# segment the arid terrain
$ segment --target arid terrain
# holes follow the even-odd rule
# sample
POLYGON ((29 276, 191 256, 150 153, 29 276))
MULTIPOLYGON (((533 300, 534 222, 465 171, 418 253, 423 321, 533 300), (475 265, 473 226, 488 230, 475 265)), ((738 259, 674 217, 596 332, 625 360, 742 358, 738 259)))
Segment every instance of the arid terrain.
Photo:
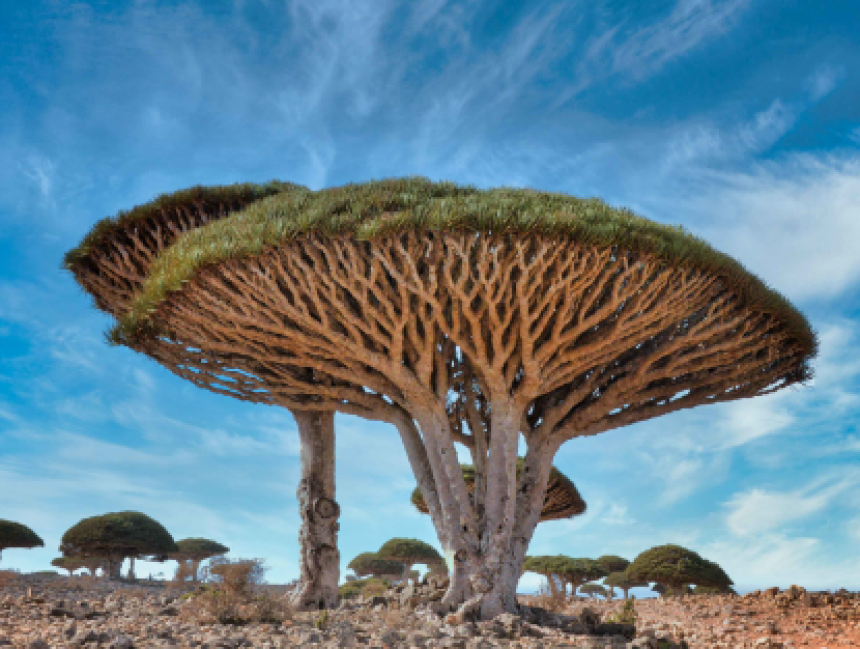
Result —
MULTIPOLYGON (((396 586, 381 594, 345 601, 339 609, 326 613, 291 613, 277 587, 257 591, 251 598, 235 599, 191 586, 130 584, 83 577, 40 579, 23 576, 0 588, 0 646, 42 649, 49 647, 345 647, 459 647, 466 649, 498 647, 625 647, 629 648, 714 647, 860 647, 860 596, 852 593, 809 593, 796 587, 780 593, 773 589, 744 596, 702 595, 656 600, 637 600, 635 639, 629 626, 605 623, 607 617, 620 612, 624 601, 578 600, 549 611, 533 608, 522 617, 506 615, 492 622, 473 623, 450 616, 442 618, 431 610, 443 591, 438 585, 396 586), (229 623, 218 622, 212 615, 231 618, 229 623)), ((522 602, 532 607, 549 603, 539 598, 522 597, 522 602)))

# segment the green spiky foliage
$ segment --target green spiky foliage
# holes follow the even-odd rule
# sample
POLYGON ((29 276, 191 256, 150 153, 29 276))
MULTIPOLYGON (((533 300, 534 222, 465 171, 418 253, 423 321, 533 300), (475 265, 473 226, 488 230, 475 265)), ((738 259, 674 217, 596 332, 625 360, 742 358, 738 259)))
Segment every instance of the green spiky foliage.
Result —
POLYGON ((733 588, 729 587, 696 586, 693 590, 693 594, 700 595, 722 594, 724 595, 728 594, 737 595, 737 592, 733 588))
POLYGON ((228 547, 209 539, 199 538, 186 538, 177 542, 178 551, 169 553, 168 558, 180 562, 187 562, 191 570, 192 581, 196 582, 199 581, 199 567, 201 562, 209 558, 225 554, 230 551, 228 547))
POLYGON ((603 581, 604 586, 607 586, 611 588, 620 588, 624 593, 625 599, 628 599, 630 589, 638 587, 647 587, 649 582, 638 582, 631 580, 625 571, 610 573, 603 581))
POLYGON ((378 558, 402 563, 407 571, 414 565, 419 564, 430 566, 444 563, 444 560, 437 550, 428 544, 418 539, 398 538, 393 538, 382 545, 376 554, 378 558))
POLYGON ((564 588, 568 583, 572 588, 571 593, 575 594, 577 589, 588 581, 604 577, 608 574, 604 567, 595 560, 584 558, 572 558, 561 555, 541 556, 527 557, 524 563, 524 572, 534 572, 547 578, 552 594, 557 594, 558 583, 564 588))
POLYGON ((610 246, 646 254, 670 264, 696 268, 716 277, 739 296, 745 307, 776 316, 785 332, 804 350, 787 379, 798 383, 812 376, 808 360, 817 352, 817 339, 806 318, 788 301, 744 269, 740 263, 677 226, 668 226, 639 217, 629 210, 611 207, 597 199, 581 199, 563 194, 511 188, 478 189, 447 182, 434 183, 423 177, 378 180, 309 192, 284 192, 255 201, 239 213, 188 232, 156 257, 137 296, 110 336, 115 343, 127 343, 141 335, 154 335, 149 318, 159 304, 207 265, 259 255, 269 246, 278 246, 310 233, 334 236, 348 235, 363 241, 407 230, 473 231, 563 236, 587 245, 610 246))
POLYGON ((362 595, 376 595, 380 594, 389 588, 391 584, 390 580, 374 577, 368 577, 366 578, 353 580, 344 584, 339 587, 339 592, 342 599, 352 599, 362 595))
POLYGON ((183 211, 223 206, 225 212, 237 209, 261 199, 291 189, 306 189, 296 184, 277 181, 271 181, 265 184, 243 183, 221 186, 196 186, 172 193, 160 195, 153 200, 129 210, 120 211, 116 216, 105 218, 97 222, 78 245, 64 256, 63 265, 66 269, 74 271, 77 265, 87 263, 88 256, 104 245, 107 240, 122 231, 133 228, 145 221, 159 218, 164 212, 183 211))
POLYGON ((13 548, 29 549, 37 547, 44 547, 44 542, 35 532, 28 527, 20 523, 3 519, 0 519, 0 555, 4 549, 13 548))
POLYGON ((168 554, 178 549, 171 535, 160 523, 140 512, 126 511, 85 518, 64 533, 59 550, 66 556, 81 558, 107 557, 111 563, 111 568, 108 572, 116 576, 117 563, 129 557, 143 557, 166 558, 168 554))
POLYGON ((50 562, 52 566, 68 571, 70 577, 76 570, 86 567, 84 560, 71 557, 57 557, 50 562))
POLYGON ((587 595, 592 598, 598 595, 603 597, 607 597, 607 591, 605 587, 600 584, 594 583, 586 583, 579 588, 579 592, 587 595))
POLYGON ((654 547, 642 553, 631 563, 626 572, 630 579, 640 581, 657 582, 680 592, 690 585, 718 587, 726 588, 734 584, 720 566, 703 558, 695 552, 680 546, 670 544, 654 547))
POLYGON ((630 565, 630 561, 617 555, 605 555, 598 558, 597 562, 601 564, 610 574, 624 571, 630 565))
POLYGON ((176 544, 179 551, 168 554, 170 558, 203 560, 215 556, 228 553, 230 551, 228 547, 209 539, 201 538, 188 538, 180 540, 176 544))
POLYGON ((367 576, 382 577, 387 577, 398 579, 403 575, 405 567, 402 562, 379 558, 376 553, 367 552, 358 555, 348 564, 347 568, 352 570, 359 577, 367 576))

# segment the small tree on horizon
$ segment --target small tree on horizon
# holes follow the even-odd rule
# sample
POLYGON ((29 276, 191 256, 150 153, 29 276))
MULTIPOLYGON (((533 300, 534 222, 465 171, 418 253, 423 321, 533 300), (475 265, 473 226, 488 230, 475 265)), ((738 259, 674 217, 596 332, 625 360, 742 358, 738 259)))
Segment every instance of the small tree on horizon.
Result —
POLYGON ((703 558, 695 552, 677 545, 668 544, 652 548, 640 554, 625 571, 630 580, 654 582, 668 587, 681 596, 688 591, 691 585, 729 588, 734 583, 719 565, 703 558))
POLYGON ((37 547, 44 547, 44 542, 35 532, 28 527, 20 523, 3 519, 0 519, 0 558, 2 558, 2 552, 7 549, 11 548, 30 549, 37 547))
POLYGON ((105 572, 109 580, 120 580, 121 566, 125 558, 146 556, 161 557, 178 550, 172 537, 162 525, 153 519, 139 512, 127 511, 95 516, 83 519, 63 534, 60 550, 64 556, 84 559, 91 558, 105 558, 107 564, 105 572))
POLYGON ((649 582, 637 582, 630 580, 625 570, 621 572, 614 572, 610 574, 604 579, 603 584, 606 586, 620 588, 624 593, 624 598, 625 600, 629 598, 629 590, 638 587, 647 587, 649 582))
POLYGON ((586 583, 579 588, 579 592, 583 593, 587 595, 593 599, 597 595, 607 598, 607 591, 605 587, 600 584, 594 583, 586 583))
POLYGON ((196 583, 199 581, 199 567, 201 562, 212 557, 223 555, 229 552, 229 548, 212 540, 201 538, 187 538, 181 540, 176 543, 178 550, 175 552, 169 553, 168 557, 179 562, 186 562, 189 566, 192 577, 192 581, 196 583))
POLYGON ((70 578, 74 573, 75 571, 86 566, 85 565, 84 560, 71 557, 57 557, 50 562, 52 566, 68 571, 70 578))
POLYGON ((379 558, 398 562, 404 564, 404 574, 408 573, 414 565, 423 564, 429 568, 446 563, 438 551, 427 543, 417 539, 401 538, 393 538, 383 544, 375 555, 379 558))
POLYGON ((618 572, 623 572, 630 565, 630 561, 622 557, 615 555, 605 555, 598 558, 597 562, 601 564, 608 572, 610 574, 618 572))
POLYGON ((602 578, 608 575, 608 571, 599 561, 586 558, 575 558, 566 564, 561 574, 563 581, 571 586, 571 596, 575 596, 579 588, 587 582, 602 578))
POLYGON ((347 568, 353 570, 356 576, 361 577, 374 577, 383 579, 396 580, 402 579, 405 567, 402 562, 379 558, 376 553, 370 552, 366 552, 358 555, 348 564, 347 568))

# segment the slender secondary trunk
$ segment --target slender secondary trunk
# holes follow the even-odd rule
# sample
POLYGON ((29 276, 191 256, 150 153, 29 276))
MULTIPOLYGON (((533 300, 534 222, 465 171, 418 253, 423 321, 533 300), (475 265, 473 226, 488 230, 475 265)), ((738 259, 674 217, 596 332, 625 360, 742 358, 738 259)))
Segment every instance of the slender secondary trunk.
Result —
POLYGON ((193 583, 197 583, 199 580, 199 567, 201 563, 201 560, 192 559, 190 561, 191 565, 192 579, 193 583))
POLYGON ((135 580, 135 571, 134 569, 135 561, 134 557, 130 557, 130 564, 129 569, 127 575, 127 579, 132 581, 135 580))
POLYGON ((629 588, 622 588, 622 589, 624 593, 624 598, 626 601, 629 597, 629 588))
POLYGON ((298 610, 316 610, 336 607, 338 600, 339 563, 340 559, 337 543, 340 508, 335 499, 335 458, 334 413, 318 411, 294 411, 294 416, 298 425, 301 449, 301 468, 302 476, 297 491, 302 521, 299 537, 300 543, 300 584, 291 604, 298 610))

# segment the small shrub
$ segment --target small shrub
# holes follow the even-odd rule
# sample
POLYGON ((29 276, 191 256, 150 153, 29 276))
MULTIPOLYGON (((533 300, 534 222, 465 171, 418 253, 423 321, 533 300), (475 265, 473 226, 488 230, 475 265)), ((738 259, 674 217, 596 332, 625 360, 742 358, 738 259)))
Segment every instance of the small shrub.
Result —
POLYGON ((328 622, 328 610, 323 610, 316 618, 314 621, 314 627, 319 630, 323 631, 327 628, 328 622))
POLYGON ((272 623, 280 623, 290 618, 292 610, 286 597, 276 598, 266 594, 257 595, 254 591, 254 587, 260 584, 266 569, 261 560, 251 559, 242 559, 230 560, 222 557, 213 560, 204 570, 204 575, 209 583, 199 585, 194 593, 188 593, 186 598, 188 602, 183 608, 183 615, 193 619, 200 623, 215 623, 237 625, 243 625, 251 622, 272 623))
POLYGON ((635 598, 631 596, 630 598, 624 601, 624 605, 619 613, 613 615, 607 616, 606 621, 611 623, 630 624, 635 625, 638 616, 635 610, 634 602, 635 598))
POLYGON ((565 608, 566 602, 566 594, 564 590, 558 589, 554 591, 550 587, 548 583, 542 583, 535 596, 535 604, 539 607, 552 612, 560 612, 565 608))
POLYGON ((371 577, 353 580, 344 584, 339 587, 340 596, 344 599, 352 599, 361 595, 366 596, 371 596, 380 595, 391 586, 391 582, 386 579, 371 577))

